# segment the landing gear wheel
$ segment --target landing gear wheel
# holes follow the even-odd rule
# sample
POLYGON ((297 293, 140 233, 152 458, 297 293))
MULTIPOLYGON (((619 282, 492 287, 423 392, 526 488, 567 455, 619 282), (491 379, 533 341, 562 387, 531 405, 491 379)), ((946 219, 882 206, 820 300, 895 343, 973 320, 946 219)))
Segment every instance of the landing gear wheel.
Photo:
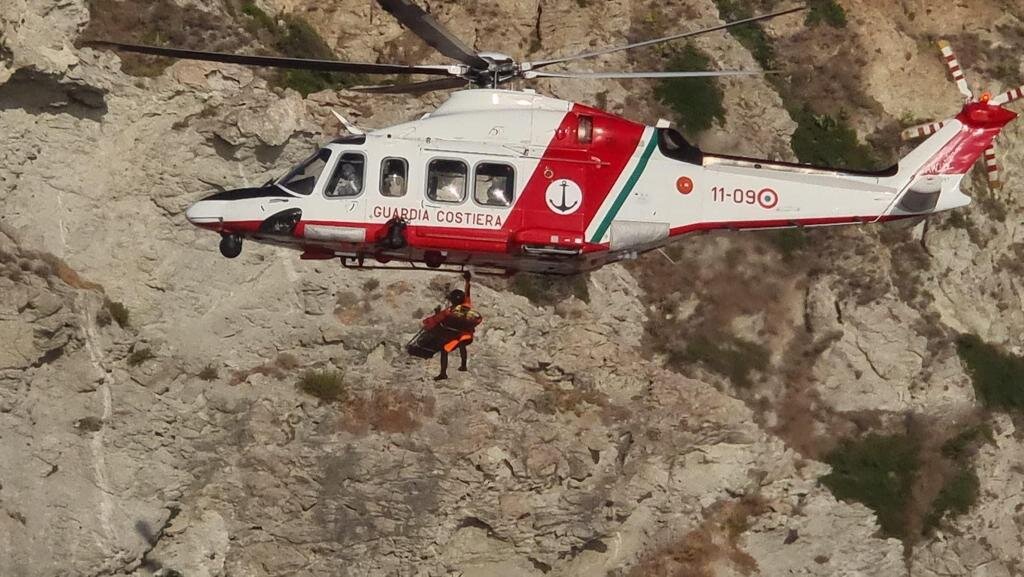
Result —
POLYGON ((226 234, 222 236, 219 247, 222 255, 227 258, 232 259, 238 257, 242 250, 242 238, 236 234, 226 234))

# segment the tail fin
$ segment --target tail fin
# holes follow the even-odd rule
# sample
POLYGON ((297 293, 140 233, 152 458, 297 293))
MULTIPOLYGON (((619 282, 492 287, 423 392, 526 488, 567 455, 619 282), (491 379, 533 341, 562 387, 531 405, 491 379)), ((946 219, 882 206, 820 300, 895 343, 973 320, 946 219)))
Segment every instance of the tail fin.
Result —
POLYGON ((1016 118, 1017 114, 1004 108, 984 101, 968 103, 959 114, 900 161, 897 174, 892 179, 892 183, 902 192, 889 213, 894 214, 911 214, 951 209, 968 204, 971 200, 960 192, 959 185, 964 176, 992 144, 995 138, 1005 126, 1016 118))

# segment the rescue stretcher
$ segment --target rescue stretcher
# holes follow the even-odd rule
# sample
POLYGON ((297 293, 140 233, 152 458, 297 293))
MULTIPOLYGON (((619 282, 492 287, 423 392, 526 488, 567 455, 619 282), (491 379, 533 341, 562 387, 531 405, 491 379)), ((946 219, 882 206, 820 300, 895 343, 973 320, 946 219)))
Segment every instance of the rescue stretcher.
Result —
POLYGON ((473 332, 476 326, 482 321, 482 317, 474 310, 464 307, 457 307, 453 310, 444 310, 423 320, 423 328, 406 344, 406 352, 412 356, 429 359, 444 349, 445 345, 453 341, 458 341, 462 335, 473 332))

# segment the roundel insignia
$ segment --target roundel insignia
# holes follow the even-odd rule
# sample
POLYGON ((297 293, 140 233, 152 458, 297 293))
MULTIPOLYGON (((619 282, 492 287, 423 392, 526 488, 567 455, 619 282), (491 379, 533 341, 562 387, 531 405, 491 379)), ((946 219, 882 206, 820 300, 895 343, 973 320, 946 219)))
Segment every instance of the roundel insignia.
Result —
POLYGON ((765 209, 772 209, 779 203, 779 196, 773 189, 765 188, 758 193, 757 200, 758 204, 765 209))
POLYGON ((569 215, 575 213, 580 207, 582 203, 582 192, 578 184, 571 180, 565 179, 559 179, 551 182, 546 189, 546 204, 551 211, 557 214, 564 215, 569 215))
POLYGON ((685 176, 680 178, 676 181, 676 185, 678 192, 685 195, 691 193, 693 189, 693 183, 691 179, 685 176))

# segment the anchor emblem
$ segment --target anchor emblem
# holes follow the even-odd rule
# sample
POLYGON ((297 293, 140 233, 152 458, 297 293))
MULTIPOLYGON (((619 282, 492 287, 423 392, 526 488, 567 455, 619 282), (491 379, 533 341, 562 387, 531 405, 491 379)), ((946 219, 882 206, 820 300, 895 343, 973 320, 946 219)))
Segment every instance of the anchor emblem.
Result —
POLYGON ((547 189, 546 194, 547 203, 550 209, 555 212, 564 215, 572 214, 578 210, 582 200, 582 193, 579 186, 575 182, 565 179, 561 179, 550 184, 547 189))

